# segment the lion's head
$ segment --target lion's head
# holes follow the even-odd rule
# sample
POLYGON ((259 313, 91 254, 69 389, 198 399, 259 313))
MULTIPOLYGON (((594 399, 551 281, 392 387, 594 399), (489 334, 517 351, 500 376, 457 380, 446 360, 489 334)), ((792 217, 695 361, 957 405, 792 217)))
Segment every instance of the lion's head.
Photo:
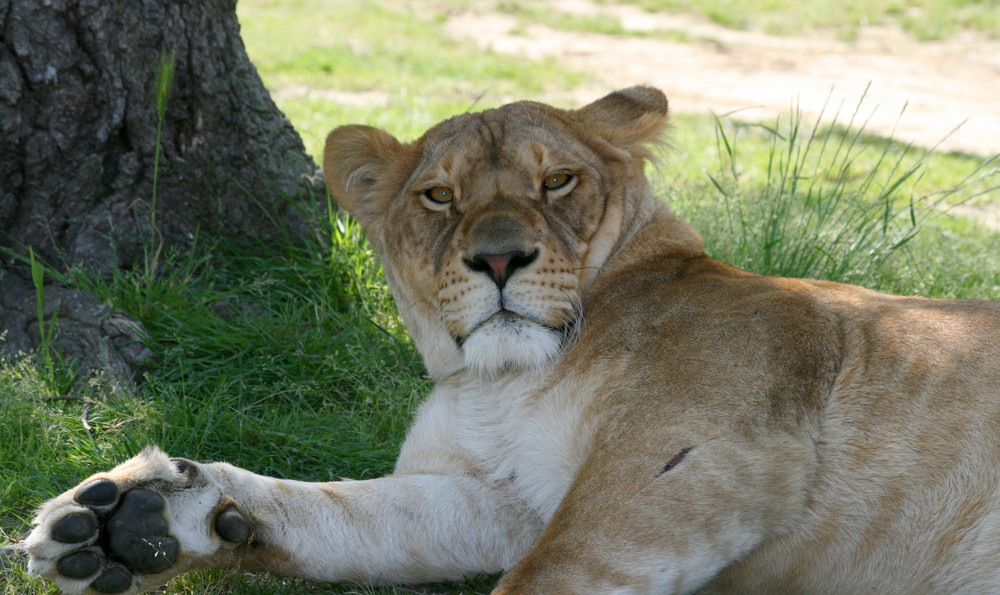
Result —
POLYGON ((530 101, 448 119, 411 144, 402 144, 386 132, 367 126, 343 126, 329 133, 323 162, 327 185, 339 204, 360 221, 381 259, 399 308, 432 376, 439 377, 467 366, 488 374, 510 369, 538 367, 555 357, 580 323, 586 290, 607 260, 656 208, 644 174, 647 142, 659 138, 667 117, 667 99, 656 88, 636 87, 616 92, 578 110, 563 110, 530 101))

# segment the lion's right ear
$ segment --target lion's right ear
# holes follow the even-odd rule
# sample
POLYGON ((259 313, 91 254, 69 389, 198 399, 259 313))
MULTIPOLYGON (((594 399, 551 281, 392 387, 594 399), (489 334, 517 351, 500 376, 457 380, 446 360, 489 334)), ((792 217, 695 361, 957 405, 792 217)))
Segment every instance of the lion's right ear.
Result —
POLYGON ((348 212, 356 216, 379 210, 379 205, 370 204, 374 188, 385 176, 391 165, 399 162, 405 147, 390 134, 370 126, 358 125, 340 126, 331 131, 326 140, 323 163, 324 176, 328 189, 338 204, 348 212))
POLYGON ((641 144, 658 141, 663 133, 668 117, 668 101, 663 92, 656 88, 645 86, 635 86, 614 92, 580 109, 575 112, 585 129, 601 136, 616 147, 628 150, 634 153, 645 155, 639 148, 641 144))

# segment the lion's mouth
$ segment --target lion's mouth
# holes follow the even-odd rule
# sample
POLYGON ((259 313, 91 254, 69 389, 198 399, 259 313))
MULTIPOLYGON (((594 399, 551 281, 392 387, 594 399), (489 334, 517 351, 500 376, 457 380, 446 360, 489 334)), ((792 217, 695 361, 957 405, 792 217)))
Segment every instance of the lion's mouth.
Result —
POLYGON ((468 339, 481 329, 485 327, 490 327, 495 331, 505 331, 515 335, 521 332, 526 323, 537 328, 543 329, 560 336, 566 336, 568 333, 566 328, 552 326, 534 317, 520 314, 508 309, 501 307, 494 313, 477 324, 464 335, 454 335, 453 338, 458 346, 462 348, 468 339))
POLYGON ((466 365, 482 375, 490 375, 517 369, 539 369, 552 360, 566 347, 567 334, 561 329, 557 329, 518 313, 502 309, 495 312, 475 327, 464 337, 456 338, 466 365))

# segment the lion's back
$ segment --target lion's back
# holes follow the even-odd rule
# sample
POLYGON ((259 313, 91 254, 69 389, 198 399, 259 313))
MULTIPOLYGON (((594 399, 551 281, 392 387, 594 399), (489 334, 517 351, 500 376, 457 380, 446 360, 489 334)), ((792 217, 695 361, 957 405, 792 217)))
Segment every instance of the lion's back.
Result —
POLYGON ((758 549, 744 562, 723 574, 715 585, 792 592, 839 591, 830 581, 842 567, 853 569, 849 591, 867 583, 873 591, 891 589, 914 592, 992 592, 1000 588, 996 560, 1000 558, 1000 390, 1000 301, 944 300, 889 296, 857 287, 815 282, 812 296, 837 318, 841 347, 837 378, 824 398, 816 446, 817 468, 805 513, 785 536, 758 549))
POLYGON ((714 585, 725 589, 815 591, 844 568, 857 568, 857 583, 873 587, 911 585, 915 591, 976 590, 987 583, 961 584, 957 577, 976 576, 988 582, 1000 552, 1000 405, 1000 301, 935 300, 890 296, 851 285, 756 276, 707 260, 656 277, 657 269, 609 284, 588 309, 588 334, 572 364, 602 384, 605 412, 633 436, 624 441, 620 432, 606 441, 624 445, 636 459, 653 458, 677 431, 671 420, 685 418, 687 435, 712 435, 712 420, 726 415, 741 417, 748 431, 772 430, 811 437, 815 468, 803 514, 783 537, 758 548, 743 562, 722 574, 714 585), (691 429, 692 410, 697 410, 704 423, 691 429))

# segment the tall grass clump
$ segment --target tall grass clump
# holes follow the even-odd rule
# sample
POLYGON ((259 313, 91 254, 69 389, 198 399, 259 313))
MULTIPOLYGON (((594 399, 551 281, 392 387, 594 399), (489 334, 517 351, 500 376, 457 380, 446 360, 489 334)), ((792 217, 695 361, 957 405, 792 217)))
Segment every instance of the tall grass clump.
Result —
POLYGON ((48 382, 50 390, 54 390, 55 385, 56 369, 52 346, 55 321, 58 311, 58 303, 47 330, 46 328, 44 310, 44 287, 45 267, 40 261, 36 260, 33 249, 29 248, 29 256, 31 277, 36 293, 36 312, 39 328, 39 344, 38 351, 42 354, 43 368, 42 373, 48 382))
POLYGON ((706 171, 715 202, 683 195, 674 202, 677 212, 695 222, 713 256, 761 274, 825 279, 872 286, 879 284, 878 274, 894 256, 905 250, 920 230, 954 204, 976 198, 997 188, 996 160, 990 160, 948 187, 922 190, 922 180, 932 151, 865 134, 865 121, 859 121, 860 101, 844 127, 839 124, 840 110, 835 114, 832 125, 820 126, 821 114, 810 127, 805 124, 800 110, 793 108, 786 123, 780 117, 773 126, 734 123, 726 116, 716 117, 715 133, 718 157, 718 171, 706 171), (762 137, 769 149, 747 152, 757 162, 744 166, 740 133, 762 137))

